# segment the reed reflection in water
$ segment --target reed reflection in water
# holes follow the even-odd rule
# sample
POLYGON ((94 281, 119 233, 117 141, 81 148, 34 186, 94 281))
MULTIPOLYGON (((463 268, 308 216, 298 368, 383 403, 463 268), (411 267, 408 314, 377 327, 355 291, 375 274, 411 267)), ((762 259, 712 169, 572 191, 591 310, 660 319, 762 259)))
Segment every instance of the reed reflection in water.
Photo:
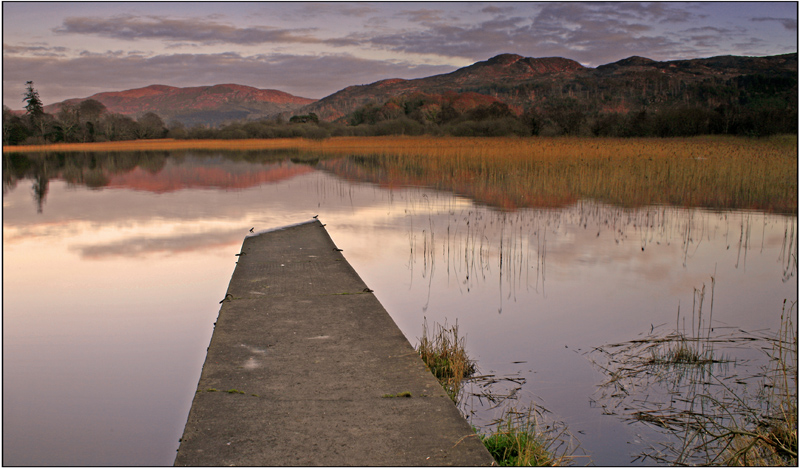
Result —
MULTIPOLYGON (((715 276, 714 321, 749 330, 778 328, 782 299, 796 300, 797 217, 742 211, 719 212, 663 206, 629 209, 583 200, 560 209, 498 210, 450 193, 417 187, 386 187, 343 179, 316 166, 282 158, 265 160, 192 153, 152 159, 149 170, 131 163, 119 173, 107 168, 123 166, 95 157, 95 166, 72 167, 67 174, 51 168, 51 180, 25 176, 4 183, 4 461, 8 464, 172 464, 218 310, 242 240, 251 227, 266 230, 319 216, 343 253, 414 345, 424 323, 457 323, 482 372, 504 378, 519 402, 538 401, 556 418, 566 422, 595 464, 627 464, 633 457, 629 442, 649 431, 608 416, 589 402, 601 377, 583 353, 597 345, 625 341, 652 326, 673 322, 677 305, 691 303, 693 288, 715 276)), ((495 417, 491 402, 472 399, 462 407, 476 425, 495 417)))

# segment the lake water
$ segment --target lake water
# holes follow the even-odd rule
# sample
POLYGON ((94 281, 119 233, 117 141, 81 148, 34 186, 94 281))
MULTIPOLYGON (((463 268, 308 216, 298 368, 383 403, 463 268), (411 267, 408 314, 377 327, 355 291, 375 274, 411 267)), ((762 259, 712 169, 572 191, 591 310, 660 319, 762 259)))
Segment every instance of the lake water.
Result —
MULTIPOLYGON (((132 162, 68 156, 44 164, 4 155, 3 230, 3 464, 8 465, 172 465, 219 310, 243 239, 250 229, 261 230, 305 221, 318 214, 332 238, 412 343, 416 344, 424 322, 456 324, 482 374, 513 378, 515 383, 495 391, 514 391, 518 406, 534 403, 547 409, 549 418, 566 423, 593 464, 604 465, 628 464, 648 445, 664 436, 653 429, 607 413, 598 402, 598 386, 605 378, 587 353, 595 347, 631 340, 654 329, 671 327, 691 314, 695 288, 714 286, 712 327, 777 331, 784 300, 797 301, 797 217, 748 211, 714 212, 665 206, 625 209, 585 200, 563 208, 502 211, 450 193, 419 187, 386 187, 338 176, 343 163, 297 164, 290 161, 192 152, 171 156, 163 153, 132 162)), ((500 416, 487 400, 470 396, 461 405, 476 426, 500 416)), ((757 362, 762 353, 743 350, 741 355, 757 362)))

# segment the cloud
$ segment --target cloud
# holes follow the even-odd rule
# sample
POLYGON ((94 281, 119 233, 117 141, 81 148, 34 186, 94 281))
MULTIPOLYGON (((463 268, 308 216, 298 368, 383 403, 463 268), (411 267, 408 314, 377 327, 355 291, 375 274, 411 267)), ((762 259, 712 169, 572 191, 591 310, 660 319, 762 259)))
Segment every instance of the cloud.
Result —
MULTIPOLYGON (((656 34, 646 35, 654 30, 650 23, 671 20, 681 15, 673 9, 663 7, 647 8, 637 4, 632 6, 585 3, 546 3, 528 15, 505 16, 506 10, 486 7, 481 10, 489 14, 490 18, 477 21, 473 17, 463 23, 439 19, 427 9, 425 19, 416 30, 391 32, 361 39, 373 46, 397 52, 435 54, 474 60, 483 60, 500 53, 507 52, 537 57, 550 56, 563 56, 579 60, 588 65, 598 65, 620 59, 620 49, 636 45, 636 52, 628 54, 650 55, 653 47, 658 51, 680 47, 681 43, 656 34)), ((405 12, 416 19, 422 18, 421 11, 405 12)))
POLYGON ((454 71, 456 67, 433 65, 422 65, 399 61, 362 59, 348 54, 336 54, 317 56, 302 56, 273 54, 258 57, 271 71, 280 72, 287 85, 291 84, 306 88, 310 88, 323 86, 330 90, 320 98, 354 84, 365 84, 389 78, 404 78, 409 79, 422 77, 454 71))
MULTIPOLYGON (((446 3, 426 4, 380 3, 279 3, 247 4, 247 19, 236 19, 238 9, 218 6, 203 17, 139 16, 130 13, 104 18, 101 11, 76 9, 55 28, 30 40, 21 35, 18 44, 4 44, 4 84, 13 90, 33 78, 46 104, 73 97, 85 97, 100 91, 136 88, 157 82, 177 86, 195 86, 231 82, 267 89, 277 89, 304 97, 321 98, 350 85, 369 83, 388 78, 415 78, 453 71, 457 67, 507 52, 533 57, 560 56, 576 60, 587 66, 597 66, 639 54, 659 61, 727 54, 763 55, 796 51, 796 27, 796 15, 784 19, 779 11, 759 8, 759 16, 732 23, 708 14, 721 9, 705 3, 639 2, 446 3), (793 37, 792 42, 776 43, 759 36, 753 22, 775 22, 771 32, 793 37), (51 33, 61 35, 51 44, 35 42, 51 33), (280 27, 252 26, 253 17, 280 27)), ((199 15, 203 12, 192 7, 189 13, 199 15)), ((15 109, 17 102, 6 102, 15 109)))
POLYGON ((671 4, 668 2, 653 2, 649 3, 627 2, 620 2, 618 3, 610 3, 598 4, 600 7, 598 11, 604 12, 605 14, 620 15, 620 18, 628 18, 649 23, 667 24, 674 23, 686 23, 691 20, 704 19, 707 15, 693 11, 693 5, 689 4, 671 4))
MULTIPOLYGON (((474 61, 483 60, 504 52, 536 57, 561 56, 576 60, 587 66, 597 66, 634 55, 644 56, 658 60, 672 60, 738 52, 732 45, 744 41, 746 30, 742 27, 722 27, 708 26, 707 17, 693 4, 618 2, 549 2, 533 5, 528 9, 514 8, 515 16, 508 16, 509 10, 494 6, 485 7, 460 21, 440 19, 434 10, 405 11, 405 15, 420 21, 415 28, 378 33, 370 37, 359 37, 363 43, 389 51, 413 54, 433 54, 445 57, 456 57, 474 61), (683 31, 674 27, 683 24, 683 31)), ((751 42, 749 51, 758 53, 755 42, 751 42)), ((796 26, 796 21, 789 20, 781 24, 796 26)), ((775 18, 763 18, 767 22, 775 18)))
POLYGON ((737 40, 741 40, 745 33, 744 29, 738 28, 724 28, 707 26, 690 28, 678 32, 679 34, 687 44, 697 49, 710 51, 717 47, 722 43, 737 40))
MULTIPOLYGON (((285 12, 280 12, 276 15, 281 19, 292 20, 313 20, 321 17, 329 19, 336 16, 361 18, 367 16, 376 14, 381 12, 375 6, 368 3, 352 2, 354 3, 340 2, 298 2, 298 8, 285 12)), ((266 11, 262 13, 255 13, 255 16, 264 16, 270 18, 275 18, 276 16, 273 6, 268 3, 265 5, 266 11)))
POLYGON ((795 31, 797 30, 797 19, 787 18, 761 17, 752 18, 750 21, 757 22, 762 22, 767 21, 780 23, 786 30, 795 31))
POLYGON ((14 45, 3 43, 3 55, 18 55, 44 57, 61 57, 65 56, 69 50, 65 47, 59 46, 35 45, 22 44, 14 45))
POLYGON ((423 23, 426 22, 431 22, 442 21, 442 16, 443 12, 442 10, 420 9, 418 10, 409 10, 403 12, 399 15, 408 17, 410 21, 423 23))
POLYGON ((479 10, 484 13, 495 14, 503 14, 508 13, 514 11, 514 8, 511 6, 500 7, 495 5, 491 5, 479 10))
POLYGON ((137 236, 100 244, 81 244, 69 246, 69 250, 77 252, 82 258, 95 260, 112 257, 139 257, 155 253, 166 253, 173 254, 200 251, 215 247, 237 244, 241 238, 241 228, 228 230, 218 230, 184 235, 164 236, 137 236))
POLYGON ((323 41, 310 35, 310 29, 282 29, 267 27, 257 27, 241 28, 212 21, 197 19, 170 19, 154 17, 137 17, 125 15, 110 18, 90 17, 71 17, 64 19, 61 26, 53 29, 55 34, 74 34, 95 35, 125 40, 154 39, 169 41, 186 41, 207 44, 227 43, 245 45, 254 45, 270 43, 295 43, 314 44, 323 41))

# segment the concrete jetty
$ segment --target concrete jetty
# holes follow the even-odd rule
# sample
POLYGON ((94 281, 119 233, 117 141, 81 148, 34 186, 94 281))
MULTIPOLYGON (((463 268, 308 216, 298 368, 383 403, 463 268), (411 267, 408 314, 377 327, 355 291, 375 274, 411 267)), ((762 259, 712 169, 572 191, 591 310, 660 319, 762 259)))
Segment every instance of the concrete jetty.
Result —
POLYGON ((175 462, 175 466, 267 466, 284 465, 365 466, 490 465, 494 460, 375 296, 341 254, 320 222, 314 221, 246 237, 221 308, 175 462))

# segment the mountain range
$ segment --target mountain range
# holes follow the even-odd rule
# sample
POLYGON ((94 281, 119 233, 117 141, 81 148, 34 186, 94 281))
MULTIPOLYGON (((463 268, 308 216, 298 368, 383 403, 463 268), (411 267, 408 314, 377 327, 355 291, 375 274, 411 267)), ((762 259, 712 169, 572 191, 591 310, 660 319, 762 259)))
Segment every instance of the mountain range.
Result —
MULTIPOLYGON (((631 112, 649 105, 668 105, 690 102, 712 107, 730 103, 732 91, 741 101, 742 95, 731 90, 747 88, 746 99, 767 98, 785 100, 791 105, 797 102, 797 53, 763 57, 727 56, 661 62, 635 56, 594 68, 583 66, 575 61, 560 57, 534 58, 511 54, 502 54, 449 73, 416 79, 388 79, 365 85, 348 87, 319 100, 298 97, 284 92, 231 84, 185 88, 156 85, 124 91, 99 93, 87 98, 71 99, 63 102, 75 103, 88 99, 100 100, 110 112, 133 116, 153 111, 167 122, 176 120, 188 125, 215 125, 234 120, 254 120, 281 116, 285 120, 294 115, 314 113, 323 121, 346 119, 363 106, 379 107, 388 112, 420 99, 451 106, 461 112, 498 102, 505 104, 516 114, 565 101, 588 103, 598 112, 631 112)), ((62 102, 44 107, 47 113, 56 113, 62 102)))

